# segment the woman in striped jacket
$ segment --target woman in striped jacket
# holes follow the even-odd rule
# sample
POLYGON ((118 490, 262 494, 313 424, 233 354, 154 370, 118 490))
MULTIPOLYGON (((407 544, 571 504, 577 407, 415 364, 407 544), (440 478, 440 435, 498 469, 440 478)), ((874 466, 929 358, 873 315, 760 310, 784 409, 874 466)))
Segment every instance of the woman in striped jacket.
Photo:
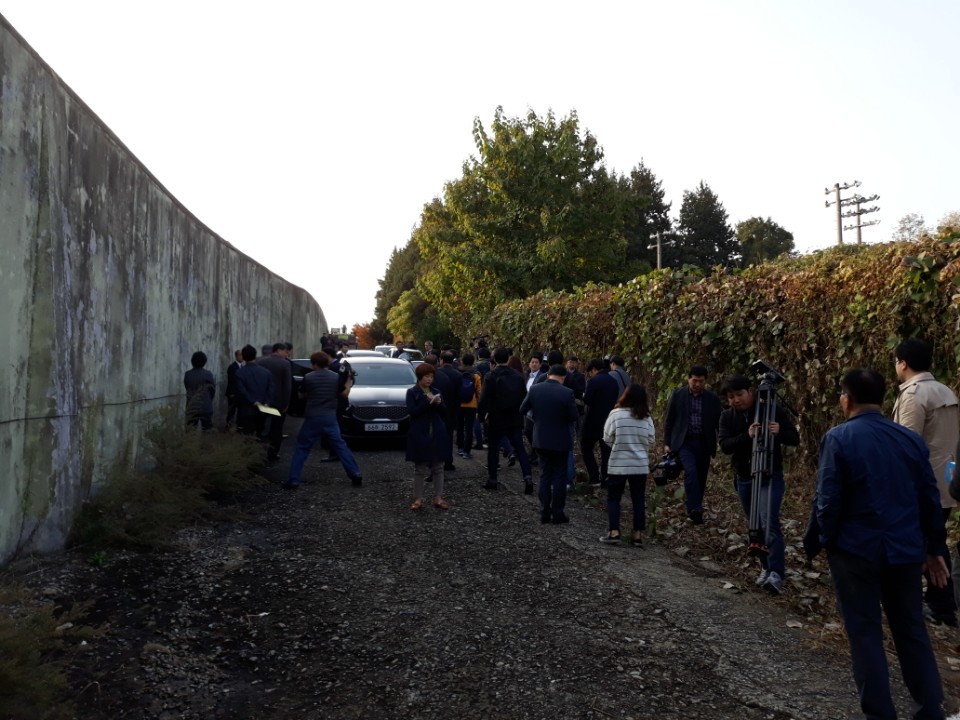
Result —
POLYGON ((655 437, 654 423, 650 416, 647 392, 642 385, 632 383, 626 389, 605 421, 603 439, 611 449, 608 465, 607 496, 609 532, 599 540, 606 544, 618 544, 621 538, 620 527, 621 500, 625 487, 629 484, 633 513, 633 529, 631 541, 634 546, 642 546, 642 532, 645 526, 645 488, 649 467, 648 450, 653 445, 655 437))

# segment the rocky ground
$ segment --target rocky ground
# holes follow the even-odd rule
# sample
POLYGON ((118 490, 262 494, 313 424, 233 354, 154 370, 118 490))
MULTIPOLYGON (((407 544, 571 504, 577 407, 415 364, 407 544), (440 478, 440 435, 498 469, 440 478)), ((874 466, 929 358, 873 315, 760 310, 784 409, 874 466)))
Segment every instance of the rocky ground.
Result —
MULTIPOLYGON (((801 600, 813 582, 796 573, 784 598, 770 598, 748 582, 752 571, 718 559, 726 554, 731 534, 715 516, 703 528, 683 527, 641 549, 600 545, 606 518, 587 497, 571 501, 567 526, 541 525, 534 497, 524 495, 518 469, 504 469, 499 492, 482 490, 486 472, 480 460, 459 461, 448 483, 449 511, 409 512, 410 470, 400 450, 366 449, 356 453, 366 479, 362 488, 353 488, 339 465, 321 463, 322 451, 310 458, 300 491, 283 491, 280 486, 288 454, 242 520, 184 530, 175 552, 151 555, 113 554, 93 564, 80 552, 19 565, 29 583, 61 606, 94 600, 87 622, 103 626, 105 633, 89 642, 71 674, 77 718, 94 720, 199 718, 344 720, 356 718, 532 719, 541 718, 717 718, 822 720, 848 717, 858 709, 846 652, 829 621, 812 624, 801 600), (717 559, 700 554, 714 546, 717 559)), ((944 648, 955 648, 957 631, 937 629, 946 682, 954 687, 944 648)), ((898 688, 903 717, 909 707, 902 688, 898 688)))

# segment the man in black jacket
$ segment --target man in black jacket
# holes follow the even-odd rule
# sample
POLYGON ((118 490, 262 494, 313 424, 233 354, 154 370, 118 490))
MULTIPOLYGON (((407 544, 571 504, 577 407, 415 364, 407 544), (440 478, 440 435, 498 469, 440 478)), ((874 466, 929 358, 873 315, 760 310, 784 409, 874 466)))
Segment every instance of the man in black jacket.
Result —
POLYGON ((494 366, 484 380, 479 398, 477 416, 481 423, 486 423, 488 481, 484 488, 491 490, 498 489, 499 449, 501 438, 506 436, 518 459, 523 475, 526 494, 533 494, 532 472, 529 458, 524 447, 522 434, 523 418, 519 409, 527 394, 524 377, 508 366, 509 351, 501 346, 493 352, 494 366))
POLYGON ((684 470, 684 482, 688 515, 694 524, 703 524, 703 503, 710 460, 716 455, 718 426, 721 410, 719 398, 712 392, 705 390, 707 370, 704 366, 695 365, 689 370, 687 385, 673 391, 669 399, 664 426, 665 452, 676 452, 684 470))
POLYGON ((604 487, 606 483, 607 469, 611 449, 603 440, 603 429, 607 418, 620 396, 619 388, 615 379, 610 375, 606 364, 602 359, 594 358, 589 361, 586 369, 587 381, 583 398, 586 409, 581 432, 581 452, 591 485, 604 487), (595 447, 598 443, 600 447, 601 462, 599 468, 595 456, 595 447))
MULTIPOLYGON (((755 582, 771 594, 778 595, 782 592, 782 580, 785 574, 784 540, 780 523, 780 509, 785 489, 782 465, 782 447, 799 445, 799 434, 783 407, 777 405, 773 422, 769 423, 769 432, 774 438, 772 475, 761 484, 759 495, 761 527, 769 553, 760 559, 761 571, 755 582)), ((753 443, 760 424, 755 423, 755 394, 750 380, 742 375, 734 375, 725 380, 722 390, 730 406, 721 413, 719 431, 719 443, 723 453, 731 455, 735 485, 746 516, 750 516, 751 498, 753 443)))
POLYGON ((270 416, 268 421, 269 425, 266 432, 268 448, 268 461, 275 462, 279 459, 279 452, 283 436, 283 427, 291 395, 292 378, 291 363, 287 360, 285 343, 275 343, 272 347, 272 353, 259 359, 256 363, 270 372, 273 379, 273 395, 269 404, 280 412, 280 416, 270 416))
POLYGON ((441 353, 434 384, 441 393, 446 409, 445 422, 448 434, 448 453, 445 463, 444 471, 455 471, 453 460, 453 443, 460 404, 461 373, 456 369, 456 356, 452 351, 446 350, 441 353))

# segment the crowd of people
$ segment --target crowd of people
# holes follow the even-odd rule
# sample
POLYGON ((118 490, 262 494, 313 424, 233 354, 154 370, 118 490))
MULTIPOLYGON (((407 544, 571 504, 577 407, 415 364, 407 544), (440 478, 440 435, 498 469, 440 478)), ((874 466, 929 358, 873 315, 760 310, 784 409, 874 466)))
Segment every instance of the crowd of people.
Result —
MULTIPOLYGON (((942 689, 925 622, 957 626, 957 601, 951 571, 960 565, 947 550, 945 524, 960 497, 960 476, 949 474, 960 445, 960 408, 955 394, 931 375, 932 349, 927 343, 911 338, 897 345, 894 364, 901 384, 891 420, 880 414, 887 387, 881 373, 867 369, 849 371, 840 381, 839 404, 845 420, 822 437, 816 496, 803 545, 810 559, 825 550, 851 649, 855 682, 866 717, 893 718, 880 610, 886 614, 907 686, 920 709, 917 718, 943 718, 942 689)), ((433 507, 445 511, 444 475, 455 470, 453 455, 472 461, 474 449, 486 450, 487 490, 498 491, 500 462, 519 463, 526 495, 534 493, 534 463, 539 467, 538 497, 541 523, 569 523, 565 508, 567 491, 576 481, 575 451, 578 444, 587 482, 606 491, 609 526, 600 543, 621 544, 621 501, 628 488, 632 512, 630 544, 643 547, 646 486, 652 468, 656 432, 646 388, 633 381, 621 356, 590 359, 581 374, 579 358, 556 351, 530 354, 525 364, 506 347, 491 350, 482 343, 462 356, 449 346, 437 351, 425 344, 424 362, 415 367, 416 383, 405 393, 410 419, 406 459, 414 465, 411 510, 423 510, 427 485, 431 485, 433 507)), ((663 420, 663 452, 682 466, 686 513, 691 526, 703 525, 711 461, 719 450, 730 458, 734 488, 758 538, 756 584, 772 595, 782 594, 787 576, 780 510, 784 495, 783 448, 799 444, 800 434, 790 412, 778 405, 771 417, 762 416, 755 384, 743 373, 725 376, 718 395, 707 389, 708 368, 693 364, 685 384, 671 392, 663 420), (773 450, 766 466, 758 467, 757 435, 770 438, 773 450)), ((235 418, 238 432, 257 435, 266 443, 269 461, 277 460, 291 389, 290 344, 277 343, 258 354, 250 344, 240 349, 228 371, 228 425, 235 418)), ((285 487, 296 489, 305 461, 315 443, 324 437, 354 485, 362 485, 361 469, 340 434, 337 418, 350 393, 350 374, 338 372, 339 357, 331 347, 310 356, 313 371, 304 377, 305 412, 285 487)), ((186 376, 188 422, 211 427, 214 380, 198 351, 186 376)))

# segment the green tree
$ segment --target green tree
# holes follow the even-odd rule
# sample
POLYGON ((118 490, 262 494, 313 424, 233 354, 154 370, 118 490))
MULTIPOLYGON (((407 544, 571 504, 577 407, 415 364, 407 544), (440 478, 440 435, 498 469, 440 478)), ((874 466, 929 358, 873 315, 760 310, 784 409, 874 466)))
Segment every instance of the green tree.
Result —
POLYGON ((376 296, 375 314, 369 328, 370 335, 379 343, 388 343, 392 341, 392 333, 388 326, 388 311, 396 306, 402 294, 414 287, 420 270, 420 256, 419 247, 412 239, 401 249, 395 248, 391 255, 383 278, 378 281, 379 287, 376 296))
POLYGON ((794 248, 794 239, 792 234, 770 218, 753 217, 737 224, 735 232, 740 249, 741 261, 743 265, 754 265, 777 257, 784 253, 792 252, 794 248))
POLYGON ((672 230, 672 223, 669 214, 671 204, 664 201, 664 192, 662 185, 653 172, 641 162, 629 175, 618 177, 618 185, 623 198, 624 208, 624 220, 623 233, 627 243, 626 254, 627 260, 636 270, 633 275, 639 274, 656 265, 655 235, 659 232, 661 236, 661 243, 672 230))
POLYGON ((522 118, 507 118, 499 107, 488 132, 477 118, 473 130, 477 154, 464 163, 462 178, 446 184, 442 204, 426 206, 416 238, 425 264, 417 286, 423 296, 462 337, 479 327, 487 313, 502 300, 521 298, 544 289, 565 290, 581 284, 625 279, 622 197, 616 179, 603 168, 603 152, 590 132, 581 132, 576 112, 558 120, 551 111, 542 119, 532 111, 522 118))
POLYGON ((665 265, 676 267, 686 264, 698 266, 706 270, 717 265, 729 266, 737 261, 737 249, 733 231, 728 222, 728 215, 723 205, 705 182, 701 181, 696 189, 684 192, 678 223, 679 239, 665 254, 665 265))

